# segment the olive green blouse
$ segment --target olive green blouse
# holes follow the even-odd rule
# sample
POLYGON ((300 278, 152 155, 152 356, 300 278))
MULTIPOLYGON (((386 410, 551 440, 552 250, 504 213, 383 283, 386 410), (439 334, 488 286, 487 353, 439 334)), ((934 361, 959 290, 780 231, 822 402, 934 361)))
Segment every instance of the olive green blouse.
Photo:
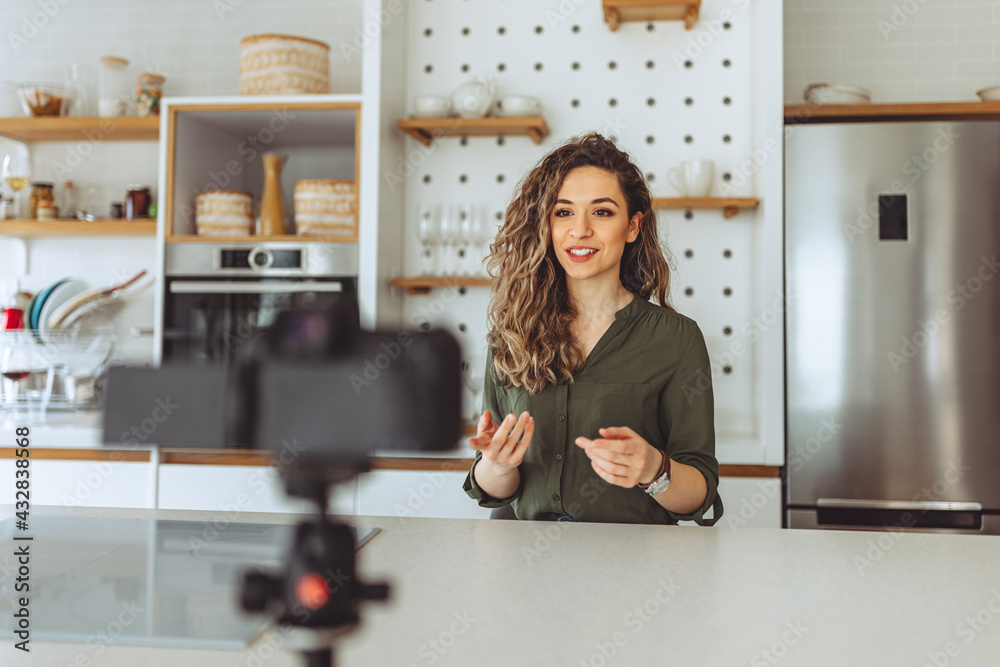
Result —
POLYGON ((492 350, 488 356, 483 409, 489 409, 496 424, 508 414, 528 411, 536 422, 533 436, 520 467, 520 485, 514 495, 506 499, 492 499, 479 488, 470 469, 463 489, 483 507, 497 507, 512 503, 518 519, 541 519, 564 514, 584 521, 634 523, 672 523, 683 519, 711 525, 723 514, 718 492, 718 464, 715 454, 714 414, 710 362, 702 332, 693 320, 637 297, 616 313, 614 321, 587 357, 584 368, 578 372, 571 383, 561 382, 532 395, 521 387, 504 388, 494 377, 492 350), (708 491, 702 507, 688 515, 668 511, 638 487, 624 488, 607 483, 593 471, 587 453, 575 444, 576 437, 599 438, 598 427, 628 426, 674 461, 694 467, 705 477, 708 491), (714 520, 705 520, 702 515, 715 503, 714 520))

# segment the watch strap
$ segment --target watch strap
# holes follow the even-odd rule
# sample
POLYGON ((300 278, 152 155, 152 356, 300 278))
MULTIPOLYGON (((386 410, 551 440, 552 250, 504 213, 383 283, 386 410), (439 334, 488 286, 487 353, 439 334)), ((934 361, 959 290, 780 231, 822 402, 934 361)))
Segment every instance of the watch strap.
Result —
POLYGON ((644 491, 661 479, 663 475, 668 473, 669 467, 669 459, 663 451, 657 449, 657 451, 661 453, 662 458, 660 467, 650 482, 645 484, 639 482, 637 486, 644 491))

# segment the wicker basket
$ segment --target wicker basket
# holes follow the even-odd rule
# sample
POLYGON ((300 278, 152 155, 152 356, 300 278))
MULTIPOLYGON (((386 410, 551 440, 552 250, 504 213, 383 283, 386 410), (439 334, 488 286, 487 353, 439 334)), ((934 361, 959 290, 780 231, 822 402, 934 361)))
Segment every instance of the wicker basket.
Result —
POLYGON ((296 230, 299 235, 311 236, 356 237, 358 232, 358 212, 357 189, 354 181, 313 179, 297 181, 294 186, 294 210, 296 230))
POLYGON ((249 192, 229 190, 220 190, 198 193, 195 198, 195 222, 198 236, 245 236, 253 234, 252 197, 249 192))
POLYGON ((241 42, 240 73, 240 93, 246 95, 318 94, 329 94, 329 45, 320 41, 289 35, 263 34, 246 37, 241 42))

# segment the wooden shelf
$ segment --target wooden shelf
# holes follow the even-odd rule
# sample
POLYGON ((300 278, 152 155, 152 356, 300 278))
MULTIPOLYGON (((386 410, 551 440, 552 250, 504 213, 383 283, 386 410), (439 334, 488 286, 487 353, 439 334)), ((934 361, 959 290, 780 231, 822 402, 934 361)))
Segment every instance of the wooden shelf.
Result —
POLYGON ((407 294, 413 295, 418 294, 427 294, 431 289, 445 287, 451 288, 468 287, 489 287, 493 284, 490 278, 474 277, 416 277, 414 278, 397 278, 392 281, 392 286, 405 288, 407 294))
POLYGON ((686 30, 692 30, 699 16, 701 0, 602 0, 604 18, 611 31, 616 31, 621 23, 628 22, 673 21, 684 20, 686 30))
POLYGON ((119 219, 115 220, 97 220, 91 221, 69 220, 0 220, 0 236, 22 238, 64 237, 115 236, 151 236, 156 234, 156 219, 148 219, 131 221, 119 219))
POLYGON ((357 236, 328 236, 283 235, 269 236, 252 235, 242 236, 208 236, 186 235, 176 235, 165 238, 167 243, 250 243, 273 242, 320 243, 357 243, 357 236))
POLYGON ((706 198, 653 198, 652 203, 654 207, 665 209, 711 209, 722 208, 724 218, 728 219, 737 215, 741 209, 749 209, 756 208, 759 204, 759 200, 755 198, 716 198, 708 197, 706 198))
POLYGON ((850 105, 785 105, 784 114, 786 124, 799 124, 841 122, 902 121, 949 120, 1000 120, 1000 102, 972 102, 913 103, 850 105))
POLYGON ((75 117, 0 118, 0 135, 20 142, 51 141, 77 141, 84 138, 95 143, 102 141, 157 141, 159 136, 159 116, 141 117, 102 118, 96 117, 79 118, 75 117))
POLYGON ((397 122, 398 127, 426 146, 430 146, 436 138, 461 136, 529 136, 535 144, 540 144, 550 131, 543 117, 539 116, 511 117, 507 118, 493 117, 472 119, 452 118, 420 118, 402 119, 397 122))

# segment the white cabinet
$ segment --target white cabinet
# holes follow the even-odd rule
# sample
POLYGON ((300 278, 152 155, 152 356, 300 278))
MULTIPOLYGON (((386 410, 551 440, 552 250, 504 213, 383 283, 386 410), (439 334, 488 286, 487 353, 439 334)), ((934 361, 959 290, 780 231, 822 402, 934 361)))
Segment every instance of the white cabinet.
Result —
POLYGON ((781 528, 782 500, 781 480, 777 478, 723 477, 720 481, 719 491, 725 505, 725 512, 720 522, 716 525, 716 529, 738 530, 742 528, 781 528))
MULTIPOLYGON (((32 505, 43 505, 109 507, 153 508, 155 500, 154 487, 154 466, 147 462, 129 462, 98 460, 59 460, 31 459, 30 470, 30 501, 32 505)), ((0 501, 0 504, 13 504, 15 500, 15 459, 0 460, 0 501)))
POLYGON ((489 518, 490 510, 482 508, 465 493, 462 486, 468 471, 419 471, 378 470, 362 475, 359 481, 357 511, 358 515, 411 516, 433 518, 489 518))
MULTIPOLYGON (((282 481, 271 466, 237 466, 194 464, 162 464, 160 468, 157 507, 164 509, 216 510, 226 512, 276 512, 309 513, 313 511, 312 504, 305 500, 290 498, 285 494, 282 481)), ((355 481, 337 486, 331 496, 330 511, 337 514, 349 515, 354 513, 355 481)))

